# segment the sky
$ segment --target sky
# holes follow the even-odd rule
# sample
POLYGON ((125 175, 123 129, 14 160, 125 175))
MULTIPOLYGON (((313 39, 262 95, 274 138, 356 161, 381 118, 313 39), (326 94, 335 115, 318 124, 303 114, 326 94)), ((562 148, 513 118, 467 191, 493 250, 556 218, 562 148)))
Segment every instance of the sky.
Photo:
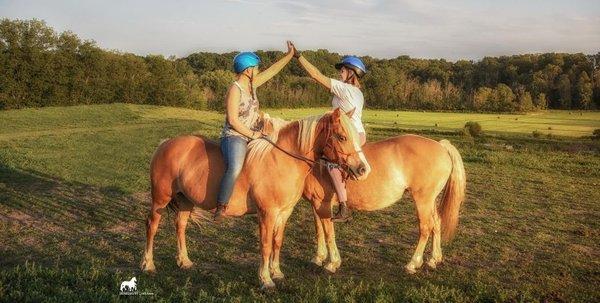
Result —
POLYGON ((58 31, 70 30, 83 39, 95 40, 100 47, 143 55, 154 54, 182 57, 197 51, 225 52, 229 51, 276 50, 285 51, 285 40, 293 40, 299 50, 323 48, 343 54, 368 55, 378 58, 391 58, 403 55, 419 58, 471 59, 476 60, 484 57, 527 53, 560 52, 595 54, 600 52, 600 0, 520 0, 497 1, 479 0, 336 0, 332 1, 254 0, 116 1, 71 1, 67 0, 39 1, 22 0, 16 1, 0 0, 0 18, 23 19, 39 18, 58 31))

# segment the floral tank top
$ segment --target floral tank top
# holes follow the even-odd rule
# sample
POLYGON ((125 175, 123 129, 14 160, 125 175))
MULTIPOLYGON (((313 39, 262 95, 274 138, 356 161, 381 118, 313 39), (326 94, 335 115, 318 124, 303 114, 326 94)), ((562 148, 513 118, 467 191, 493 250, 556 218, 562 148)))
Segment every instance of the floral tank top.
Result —
MULTIPOLYGON (((259 104, 256 95, 255 89, 253 89, 254 96, 247 92, 249 91, 243 89, 237 82, 233 83, 239 88, 241 93, 240 98, 239 109, 238 114, 238 118, 241 123, 250 129, 254 131, 260 131, 262 127, 259 122, 259 104)), ((221 137, 232 136, 238 136, 248 141, 250 139, 245 136, 234 130, 232 126, 228 122, 226 118, 221 134, 221 137)))

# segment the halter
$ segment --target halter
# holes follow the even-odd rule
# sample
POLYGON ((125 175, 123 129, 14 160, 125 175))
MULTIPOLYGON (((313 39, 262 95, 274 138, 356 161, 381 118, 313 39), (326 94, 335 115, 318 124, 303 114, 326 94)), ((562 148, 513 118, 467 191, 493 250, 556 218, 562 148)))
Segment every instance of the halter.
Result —
POLYGON ((341 154, 344 158, 338 156, 336 162, 333 162, 323 156, 318 160, 313 160, 304 156, 292 153, 286 150, 281 147, 276 143, 266 136, 262 136, 259 138, 265 140, 281 151, 290 156, 296 159, 303 161, 308 164, 311 168, 317 165, 323 166, 329 169, 334 168, 339 168, 343 172, 342 176, 344 181, 348 179, 349 175, 349 167, 346 163, 349 156, 360 153, 363 153, 362 149, 359 149, 353 152, 349 153, 345 153, 337 148, 331 143, 333 142, 332 127, 328 125, 326 133, 326 141, 324 147, 331 147, 336 155, 341 154), (342 162, 341 160, 345 160, 342 162))
POLYGON ((324 147, 330 147, 334 152, 337 158, 337 161, 333 162, 326 158, 322 157, 326 162, 327 169, 338 168, 342 171, 342 178, 345 182, 348 178, 350 169, 348 165, 346 164, 349 157, 356 154, 363 153, 362 149, 359 146, 359 149, 349 153, 346 153, 336 147, 333 143, 333 135, 331 135, 332 130, 331 127, 328 127, 328 132, 326 141, 324 147))

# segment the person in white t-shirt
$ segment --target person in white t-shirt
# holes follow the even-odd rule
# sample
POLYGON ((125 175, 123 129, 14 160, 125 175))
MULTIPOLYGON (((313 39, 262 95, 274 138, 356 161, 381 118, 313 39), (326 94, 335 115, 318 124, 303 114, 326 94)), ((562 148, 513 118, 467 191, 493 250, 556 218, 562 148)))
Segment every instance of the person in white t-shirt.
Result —
MULTIPOLYGON (((340 80, 333 79, 324 75, 313 65, 294 47, 294 57, 298 59, 303 68, 307 71, 309 75, 333 94, 332 105, 335 108, 339 108, 348 114, 355 127, 359 134, 361 147, 366 141, 366 133, 361 120, 364 103, 364 97, 361 88, 359 79, 366 73, 366 68, 361 59, 355 56, 347 56, 343 58, 341 62, 334 66, 340 71, 340 80)), ((344 222, 351 219, 350 211, 346 204, 347 198, 345 183, 339 168, 329 168, 328 170, 333 182, 339 202, 339 208, 331 219, 336 222, 344 222)))

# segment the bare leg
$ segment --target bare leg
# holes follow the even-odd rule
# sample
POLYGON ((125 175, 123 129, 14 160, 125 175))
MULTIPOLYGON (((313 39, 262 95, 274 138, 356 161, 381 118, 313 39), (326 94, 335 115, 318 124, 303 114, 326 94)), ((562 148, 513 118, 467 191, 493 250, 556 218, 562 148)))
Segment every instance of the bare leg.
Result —
POLYGON ((189 259, 186 244, 185 233, 188 220, 192 210, 184 210, 180 209, 177 213, 175 218, 175 222, 177 235, 177 250, 178 252, 176 258, 178 266, 183 269, 187 269, 193 267, 193 262, 189 259))
POLYGON ((317 242, 317 254, 313 257, 312 262, 318 266, 322 266, 327 256, 328 251, 326 245, 324 231, 322 222, 316 211, 313 206, 314 221, 315 225, 317 242))
POLYGON ((292 209, 283 211, 280 214, 277 219, 274 230, 274 235, 273 250, 270 265, 270 272, 272 276, 272 279, 283 279, 284 275, 280 268, 280 253, 284 237, 284 233, 286 224, 288 219, 292 212, 293 208, 292 209))
POLYGON ((341 258, 336 244, 335 235, 334 224, 329 217, 321 220, 325 234, 327 246, 329 253, 329 262, 325 265, 325 269, 334 274, 341 265, 341 258))
POLYGON ((339 203, 340 202, 346 202, 347 200, 347 193, 344 181, 342 177, 341 171, 338 169, 334 168, 332 169, 328 169, 328 171, 332 179, 332 182, 338 198, 339 203))
POLYGON ((275 220, 277 216, 271 213, 267 213, 261 214, 259 211, 259 219, 260 225, 259 229, 260 233, 261 249, 261 253, 262 257, 259 269, 259 277, 262 289, 269 289, 275 287, 275 283, 272 281, 269 268, 270 261, 273 245, 273 239, 275 220))
POLYGON ((417 211, 419 222, 419 239, 414 253, 409 263, 405 267, 406 271, 411 274, 416 273, 416 269, 420 268, 423 263, 423 253, 434 224, 433 218, 435 209, 435 197, 425 197, 413 194, 417 211))

